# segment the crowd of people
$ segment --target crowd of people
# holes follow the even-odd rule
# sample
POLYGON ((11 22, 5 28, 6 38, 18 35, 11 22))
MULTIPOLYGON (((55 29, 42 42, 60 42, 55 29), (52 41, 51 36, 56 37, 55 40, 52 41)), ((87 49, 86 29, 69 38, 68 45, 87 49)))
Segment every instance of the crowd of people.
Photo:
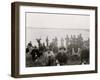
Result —
POLYGON ((30 67, 39 66, 55 66, 60 65, 58 66, 65 65, 72 65, 89 64, 89 39, 85 40, 83 38, 81 34, 77 35, 79 36, 72 35, 69 39, 69 37, 67 34, 65 39, 62 38, 61 41, 61 46, 58 46, 58 40, 56 36, 53 40, 52 38, 52 42, 49 42, 49 39, 47 35, 45 42, 46 43, 41 43, 41 39, 36 39, 36 40, 38 44, 38 46, 34 45, 33 45, 31 41, 27 44, 26 51, 26 66, 30 67), (66 43, 65 42, 66 46, 64 46, 64 45, 64 39, 66 43))

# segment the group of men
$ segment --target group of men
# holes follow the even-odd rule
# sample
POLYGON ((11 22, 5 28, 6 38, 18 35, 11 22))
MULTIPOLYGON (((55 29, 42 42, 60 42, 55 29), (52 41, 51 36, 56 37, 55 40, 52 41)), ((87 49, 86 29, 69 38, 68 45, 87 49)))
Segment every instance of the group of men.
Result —
MULTIPOLYGON (((30 40, 30 42, 29 42, 26 48, 26 53, 32 56, 32 59, 33 63, 36 63, 32 66, 36 65, 34 66, 38 65, 36 66, 51 66, 62 65, 71 64, 75 64, 72 62, 75 62, 75 60, 79 63, 74 63, 76 64, 80 64, 85 61, 85 62, 89 62, 89 50, 88 48, 84 50, 83 51, 81 46, 83 46, 84 42, 83 44, 83 39, 81 35, 81 33, 78 37, 77 39, 75 36, 70 39, 68 38, 70 37, 66 36, 66 47, 64 47, 63 38, 61 40, 61 47, 58 47, 57 38, 56 36, 50 44, 49 41, 48 36, 46 39, 46 45, 45 43, 41 43, 41 39, 36 39, 36 40, 38 44, 38 46, 33 46, 30 40), (78 44, 77 42, 78 40, 78 44), (79 61, 80 59, 80 63, 79 61)), ((89 42, 90 41, 86 42, 89 43, 89 42)))
POLYGON ((55 53, 52 48, 51 50, 50 48, 40 44, 39 40, 38 43, 39 47, 33 46, 31 42, 29 43, 28 44, 26 49, 26 53, 31 55, 32 57, 32 61, 38 66, 50 66, 63 65, 67 63, 67 56, 65 52, 65 49, 64 48, 60 48, 58 52, 59 53, 55 53))

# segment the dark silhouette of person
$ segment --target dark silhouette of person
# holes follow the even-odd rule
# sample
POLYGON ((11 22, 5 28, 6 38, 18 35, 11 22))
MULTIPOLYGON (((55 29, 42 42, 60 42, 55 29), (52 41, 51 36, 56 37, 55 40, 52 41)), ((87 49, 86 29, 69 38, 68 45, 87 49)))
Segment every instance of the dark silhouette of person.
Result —
POLYGON ((33 63, 37 58, 38 50, 36 46, 35 46, 33 50, 31 52, 33 63))

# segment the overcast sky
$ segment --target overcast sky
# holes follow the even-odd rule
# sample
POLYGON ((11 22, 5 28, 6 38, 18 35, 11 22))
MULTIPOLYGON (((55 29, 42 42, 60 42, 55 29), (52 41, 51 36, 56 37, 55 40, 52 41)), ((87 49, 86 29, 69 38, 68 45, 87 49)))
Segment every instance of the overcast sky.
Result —
POLYGON ((26 13, 26 27, 41 28, 65 28, 76 29, 74 28, 81 29, 89 29, 90 21, 90 17, 85 15, 69 15, 65 14, 67 15, 55 14, 51 14, 37 13, 26 13))

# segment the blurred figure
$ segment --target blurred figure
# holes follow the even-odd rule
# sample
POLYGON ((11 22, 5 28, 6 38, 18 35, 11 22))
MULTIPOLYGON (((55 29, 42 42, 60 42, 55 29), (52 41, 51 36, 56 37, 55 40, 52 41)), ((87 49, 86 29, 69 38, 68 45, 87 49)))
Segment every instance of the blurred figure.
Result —
POLYGON ((57 59, 60 65, 66 65, 67 63, 68 58, 66 53, 65 48, 60 48, 60 49, 57 55, 56 54, 56 59, 57 59))
POLYGON ((33 46, 31 42, 32 41, 30 41, 27 46, 26 49, 26 53, 29 53, 30 54, 33 48, 33 46))
POLYGON ((39 51, 38 50, 36 46, 34 46, 34 48, 31 52, 33 62, 37 59, 39 51))
POLYGON ((45 51, 46 58, 47 56, 47 61, 48 61, 46 65, 47 66, 55 66, 56 65, 56 61, 55 56, 53 52, 53 51, 50 50, 50 49, 47 49, 46 53, 45 51))
POLYGON ((89 50, 87 49, 83 49, 81 52, 81 63, 88 64, 89 64, 89 50))

